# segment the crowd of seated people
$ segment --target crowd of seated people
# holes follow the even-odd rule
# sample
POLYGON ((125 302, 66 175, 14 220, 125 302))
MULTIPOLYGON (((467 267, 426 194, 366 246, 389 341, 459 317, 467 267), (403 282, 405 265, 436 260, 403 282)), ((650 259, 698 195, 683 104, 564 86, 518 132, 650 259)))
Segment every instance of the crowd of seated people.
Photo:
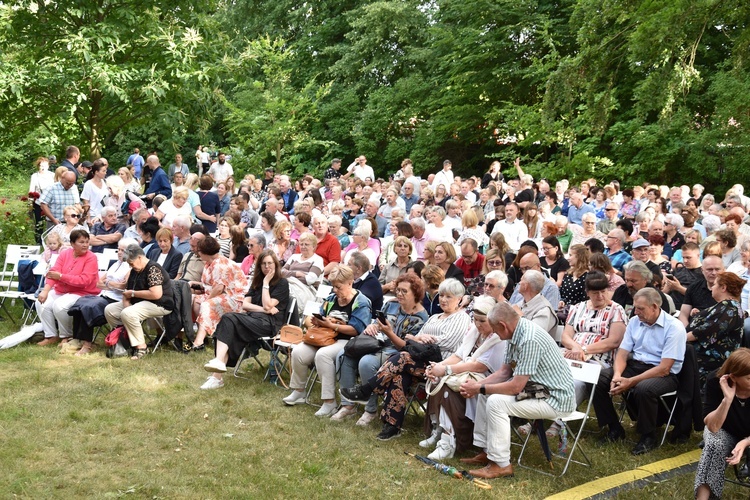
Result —
MULTIPOLYGON (((626 437, 615 407, 622 395, 640 436, 632 452, 638 456, 657 447, 659 396, 682 388, 683 366, 698 373, 694 397, 706 403, 706 455, 696 479, 697 496, 722 492, 715 471, 725 463, 715 458, 731 452, 733 463, 749 444, 743 398, 750 397, 748 362, 743 356, 750 328, 750 200, 738 184, 721 196, 704 195, 702 187, 644 185, 620 190, 620 183, 535 181, 515 162, 517 177, 505 179, 494 164, 483 177, 460 178, 446 159, 440 171, 417 177, 409 160, 388 180, 377 178, 363 156, 346 168, 335 158, 321 180, 307 176, 297 181, 269 169, 258 180, 251 174, 235 184, 234 171, 225 158, 198 176, 176 164, 166 171, 153 153, 136 170, 130 165, 115 175, 104 158, 89 169, 76 167, 74 153, 53 180, 32 178, 32 187, 41 191, 37 210, 50 265, 36 305, 44 331, 43 346, 62 344, 61 351, 87 355, 96 351, 92 328, 104 322, 124 329, 136 361, 147 354, 146 319, 180 313, 188 324, 169 345, 183 353, 199 352, 212 342, 216 356, 204 366, 212 374, 200 388, 208 390, 224 387, 223 373, 237 362, 246 345, 277 332, 294 301, 301 316, 317 300, 320 284, 331 285, 332 293, 303 318, 303 327, 327 336, 322 343, 302 342, 290 350, 291 390, 282 402, 290 407, 308 402, 305 386, 311 366, 318 371, 323 405, 314 414, 340 423, 358 415, 357 425, 367 426, 379 416, 382 426, 376 438, 386 441, 400 435, 408 402, 416 383, 440 384, 447 377, 471 371, 482 376, 452 388, 442 386, 428 398, 423 445, 440 461, 474 450, 464 462, 482 467, 471 472, 481 478, 512 475, 509 442, 511 417, 549 419, 548 438, 561 433, 562 419, 587 397, 584 385, 574 384, 564 358, 602 366, 593 404, 604 444, 626 437), (527 382, 546 387, 546 396, 534 401, 514 401, 527 382), (372 351, 358 356, 345 348, 360 335, 378 340, 372 351), (112 264, 100 272, 96 254, 112 249, 112 264), (80 196, 73 180, 87 174, 80 196)), ((675 430, 669 438, 676 443, 688 437, 675 430)))

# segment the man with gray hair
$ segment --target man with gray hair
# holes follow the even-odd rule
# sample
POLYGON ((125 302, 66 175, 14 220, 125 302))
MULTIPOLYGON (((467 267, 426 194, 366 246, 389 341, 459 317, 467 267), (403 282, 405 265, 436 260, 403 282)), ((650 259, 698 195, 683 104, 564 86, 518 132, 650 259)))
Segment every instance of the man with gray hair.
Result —
POLYGON ((174 236, 173 247, 183 255, 190 251, 190 229, 193 223, 189 215, 177 215, 172 222, 172 231, 174 236))
POLYGON ((681 370, 686 348, 686 330, 680 321, 662 310, 662 298, 657 290, 650 288, 643 288, 634 295, 634 306, 635 316, 630 319, 612 367, 603 369, 596 386, 593 404, 600 429, 608 425, 608 432, 600 441, 604 443, 620 441, 625 438, 625 431, 621 425, 612 400, 612 396, 630 393, 626 401, 631 414, 636 415, 636 428, 641 437, 632 451, 633 456, 649 452, 657 446, 655 435, 660 396, 677 389, 678 385, 677 375, 681 370))
POLYGON ((633 260, 624 266, 624 277, 625 283, 616 289, 613 294, 612 300, 621 305, 630 317, 633 313, 633 298, 638 291, 647 287, 654 289, 661 297, 660 306, 669 314, 671 314, 669 301, 660 291, 653 288, 653 274, 643 262, 637 260, 633 260))
POLYGON ((514 475, 510 461, 511 433, 511 417, 554 420, 568 416, 575 408, 575 395, 573 378, 559 348, 550 335, 533 322, 519 316, 518 312, 505 301, 495 305, 488 316, 491 327, 501 340, 508 340, 505 362, 501 368, 482 381, 468 381, 461 385, 460 394, 466 398, 476 397, 477 405, 474 429, 474 445, 484 451, 473 458, 461 459, 463 463, 484 466, 484 468, 470 471, 473 476, 489 479, 514 475), (543 386, 550 395, 546 398, 530 397, 519 401, 516 396, 526 387, 529 382, 543 386))
POLYGON ((419 260, 424 260, 424 252, 425 246, 429 239, 426 230, 425 220, 419 217, 417 218, 412 218, 409 222, 414 233, 411 239, 416 255, 419 260))
POLYGON ((118 222, 116 209, 110 205, 102 208, 100 214, 102 221, 95 224, 90 232, 90 239, 91 251, 97 253, 102 253, 105 248, 112 249, 117 249, 117 244, 123 236, 126 230, 125 225, 118 222))
POLYGON ((614 269, 622 276, 624 265, 633 260, 633 257, 623 250, 626 240, 626 233, 620 228, 611 230, 606 238, 605 246, 607 247, 604 253, 609 258, 614 269))
POLYGON ((316 248, 315 253, 323 259, 325 267, 323 273, 325 277, 335 266, 341 262, 341 246, 337 238, 330 234, 327 219, 325 215, 320 214, 314 216, 312 220, 312 227, 313 233, 318 240, 318 245, 316 248))
POLYGON ((137 230, 140 225, 148 219, 150 215, 147 208, 141 207, 134 211, 130 218, 132 224, 126 229, 123 238, 130 238, 135 239, 139 243, 143 240, 137 230))
POLYGON ((518 289, 519 293, 522 297, 522 301, 514 306, 523 317, 533 322, 549 333, 550 335, 554 336, 557 325, 557 316, 551 304, 541 293, 545 285, 547 279, 540 271, 534 270, 527 270, 523 275, 519 284, 518 289))
POLYGON ((608 234, 616 228, 616 223, 618 219, 618 215, 619 209, 617 204, 613 202, 607 202, 605 209, 605 218, 598 222, 596 226, 597 230, 604 234, 608 234))
POLYGON ((580 192, 576 192, 570 195, 570 203, 567 216, 570 223, 582 226, 582 216, 587 213, 595 213, 594 207, 584 202, 583 196, 580 192))
POLYGON ((175 280, 190 281, 201 281, 202 273, 204 269, 204 264, 198 255, 197 246, 198 242, 207 236, 201 232, 196 232, 189 237, 189 251, 184 254, 178 269, 175 280))

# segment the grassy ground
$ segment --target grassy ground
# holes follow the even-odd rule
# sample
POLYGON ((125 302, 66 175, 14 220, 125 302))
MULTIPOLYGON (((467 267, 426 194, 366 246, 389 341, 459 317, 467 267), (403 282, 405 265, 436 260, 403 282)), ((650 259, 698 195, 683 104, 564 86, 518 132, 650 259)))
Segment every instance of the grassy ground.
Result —
MULTIPOLYGON (((508 499, 542 498, 585 482, 694 449, 698 435, 686 446, 667 445, 643 457, 632 457, 628 451, 632 444, 601 448, 594 446, 595 434, 588 435, 584 444, 595 465, 592 469, 574 465, 561 480, 518 468, 514 479, 494 480, 492 492, 484 492, 469 484, 438 474, 403 454, 403 450, 420 453, 421 419, 409 415, 402 438, 383 443, 374 440, 379 426, 363 429, 354 425, 354 420, 338 423, 313 417, 314 406, 285 407, 280 400, 288 392, 263 381, 263 372, 254 365, 249 373, 250 381, 227 376, 225 388, 213 391, 198 390, 207 375, 201 368, 210 353, 183 355, 164 350, 135 363, 128 359, 108 360, 101 349, 84 359, 58 353, 57 349, 24 345, 0 353, 0 432, 3 440, 0 452, 0 497, 49 498, 93 497, 178 498, 413 498, 432 493, 441 498, 481 498, 502 496, 508 499)), ((692 494, 692 475, 688 475, 620 494, 618 498, 689 498, 692 494)), ((728 485, 726 498, 747 498, 747 490, 728 485)), ((13 331, 9 320, 0 322, 0 337, 13 331)), ((530 457, 541 464, 541 453, 535 445, 530 457)), ((457 458, 448 462, 458 466, 457 458)))

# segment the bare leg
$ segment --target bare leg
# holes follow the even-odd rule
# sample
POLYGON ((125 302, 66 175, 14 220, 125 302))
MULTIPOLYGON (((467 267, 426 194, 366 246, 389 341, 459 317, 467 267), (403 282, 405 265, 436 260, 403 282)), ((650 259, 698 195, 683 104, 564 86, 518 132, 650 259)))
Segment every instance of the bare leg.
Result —
POLYGON ((710 488, 705 484, 703 484, 698 487, 696 494, 696 499, 699 500, 706 500, 710 498, 710 488))

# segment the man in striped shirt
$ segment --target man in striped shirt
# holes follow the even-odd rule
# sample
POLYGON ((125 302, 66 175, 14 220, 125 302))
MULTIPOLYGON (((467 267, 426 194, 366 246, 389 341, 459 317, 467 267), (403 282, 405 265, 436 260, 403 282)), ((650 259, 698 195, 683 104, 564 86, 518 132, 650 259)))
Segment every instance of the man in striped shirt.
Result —
POLYGON ((494 306, 488 317, 492 329, 503 340, 508 340, 505 363, 502 368, 482 381, 473 381, 462 384, 460 392, 466 399, 478 395, 474 431, 474 444, 485 451, 474 457, 460 460, 465 463, 486 466, 469 472, 475 476, 489 479, 513 475, 513 469, 510 463, 511 428, 510 418, 514 416, 531 420, 540 419, 554 420, 569 415, 575 408, 574 382, 570 370, 559 349, 550 335, 532 322, 520 317, 515 309, 505 301, 494 306), (531 397, 518 402, 516 397, 529 383, 540 384, 548 390, 549 396, 542 398, 531 397))

